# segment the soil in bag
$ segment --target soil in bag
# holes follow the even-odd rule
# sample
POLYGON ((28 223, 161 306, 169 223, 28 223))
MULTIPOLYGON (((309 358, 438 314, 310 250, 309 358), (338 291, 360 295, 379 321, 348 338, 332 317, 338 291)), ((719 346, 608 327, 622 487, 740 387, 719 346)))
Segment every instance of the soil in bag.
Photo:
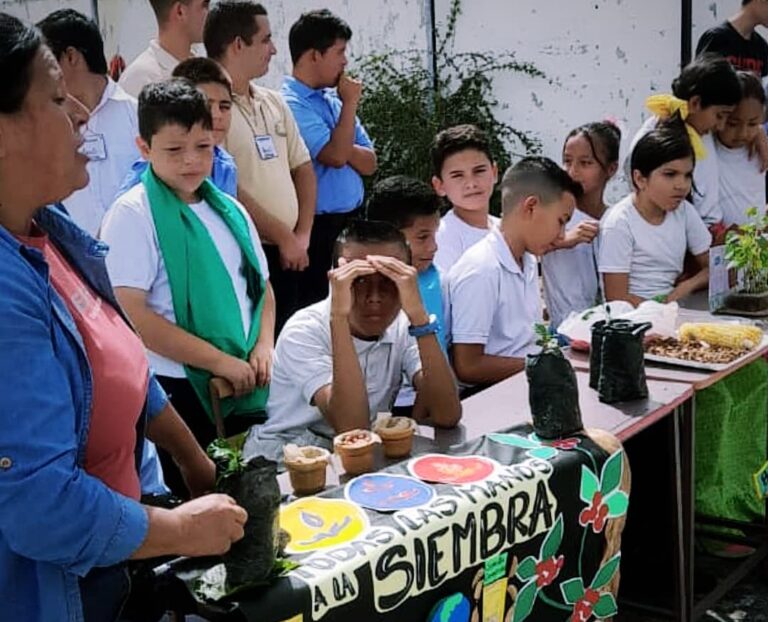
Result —
POLYGON ((575 373, 570 363, 559 349, 545 350, 540 353, 526 356, 526 374, 529 386, 529 401, 535 433, 540 439, 555 439, 570 435, 583 429, 579 404, 578 387, 575 373))
POLYGON ((244 527, 245 535, 240 541, 236 542, 224 557, 227 574, 227 584, 229 588, 263 582, 269 578, 273 570, 278 550, 279 530, 278 517, 281 496, 277 479, 277 464, 261 456, 257 456, 244 465, 244 469, 220 479, 216 491, 232 496, 248 513, 248 519, 244 527))
POLYGON ((645 334, 651 327, 650 323, 639 324, 615 321, 607 323, 601 329, 603 333, 600 351, 600 364, 599 379, 597 388, 600 401, 606 403, 612 403, 642 399, 648 396, 645 368, 643 340, 645 334))

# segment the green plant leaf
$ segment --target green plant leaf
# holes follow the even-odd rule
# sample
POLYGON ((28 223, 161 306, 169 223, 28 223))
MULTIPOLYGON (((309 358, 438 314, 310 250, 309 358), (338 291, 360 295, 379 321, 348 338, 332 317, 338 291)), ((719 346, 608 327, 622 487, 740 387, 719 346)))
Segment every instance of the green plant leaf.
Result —
POLYGON ((605 593, 601 595, 593 610, 594 615, 598 618, 601 619, 607 618, 613 616, 618 612, 618 608, 615 599, 612 594, 605 593))
POLYGON ((535 582, 531 581, 522 588, 517 597, 514 608, 513 622, 521 622, 529 616, 532 610, 538 593, 538 589, 535 582))
POLYGON ((622 491, 618 490, 608 495, 602 502, 608 507, 608 518, 614 519, 622 516, 627 513, 629 502, 629 498, 627 494, 622 491))
POLYGON ((540 549, 540 559, 545 560, 555 556, 561 544, 563 536, 563 519, 562 514, 560 514, 545 538, 540 549))
POLYGON ((623 450, 618 450, 610 456, 603 466, 600 481, 601 479, 600 492, 604 498, 620 486, 623 472, 623 450))
POLYGON ((599 489, 600 484, 596 476, 586 465, 582 465, 580 493, 580 497, 586 504, 591 504, 595 494, 599 489))
POLYGON ((564 600, 567 604, 574 604, 585 595, 585 591, 582 578, 578 577, 562 582, 560 587, 564 600))
POLYGON ((527 581, 535 575, 537 562, 536 557, 530 556, 526 558, 519 564, 516 575, 521 581, 527 581))
POLYGON ((598 571, 593 580, 590 587, 595 590, 598 590, 609 583, 618 569, 621 557, 621 553, 618 553, 604 564, 598 571))

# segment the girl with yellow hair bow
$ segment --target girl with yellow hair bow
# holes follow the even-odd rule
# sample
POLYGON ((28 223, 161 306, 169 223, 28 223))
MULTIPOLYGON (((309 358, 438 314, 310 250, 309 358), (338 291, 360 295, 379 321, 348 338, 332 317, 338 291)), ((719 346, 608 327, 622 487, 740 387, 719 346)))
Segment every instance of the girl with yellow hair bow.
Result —
POLYGON ((729 115, 740 99, 740 86, 735 71, 725 58, 712 55, 702 55, 685 67, 672 84, 672 94, 660 94, 649 97, 645 103, 654 116, 647 121, 635 137, 632 144, 633 148, 640 138, 656 126, 660 120, 677 117, 683 120, 694 151, 696 161, 692 193, 692 202, 706 224, 713 228, 721 227, 723 216, 719 203, 719 174, 713 132, 723 127, 729 115))

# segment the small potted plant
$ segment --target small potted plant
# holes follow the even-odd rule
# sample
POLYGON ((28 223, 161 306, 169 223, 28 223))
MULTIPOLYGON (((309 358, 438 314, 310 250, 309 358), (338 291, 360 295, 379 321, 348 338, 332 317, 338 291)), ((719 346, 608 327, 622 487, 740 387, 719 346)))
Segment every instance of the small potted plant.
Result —
POLYGON ((748 222, 737 229, 729 232, 726 237, 725 254, 729 269, 737 270, 742 276, 742 285, 726 297, 725 304, 729 310, 752 315, 768 315, 768 240, 765 236, 765 232, 768 228, 768 213, 760 214, 757 208, 753 207, 747 210, 748 222))
POLYGON ((228 439, 217 439, 208 448, 208 453, 216 465, 217 472, 216 491, 229 495, 248 512, 248 519, 244 527, 245 537, 233 545, 224 558, 227 585, 231 588, 264 582, 272 573, 280 546, 278 516, 281 496, 277 478, 277 464, 259 455, 247 461, 243 454, 244 434, 228 439))
POLYGON ((555 439, 570 435, 583 429, 579 404, 578 387, 575 373, 570 363, 563 354, 555 337, 549 333, 547 327, 541 324, 535 324, 535 330, 538 337, 537 344, 543 349, 537 354, 528 354, 525 369, 529 387, 529 403, 536 435, 543 439, 555 439))

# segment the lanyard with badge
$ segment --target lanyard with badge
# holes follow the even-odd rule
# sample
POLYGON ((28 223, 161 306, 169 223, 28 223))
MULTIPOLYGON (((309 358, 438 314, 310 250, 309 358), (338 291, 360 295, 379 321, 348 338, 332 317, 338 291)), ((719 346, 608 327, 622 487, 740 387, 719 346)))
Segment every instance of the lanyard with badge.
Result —
POLYGON ((80 152, 84 155, 91 161, 103 161, 107 159, 107 151, 105 139, 103 134, 98 134, 87 129, 83 135, 83 143, 80 148, 80 152))
MULTIPOLYGON (((242 104, 236 101, 236 104, 240 110, 253 135, 255 146, 259 155, 262 160, 266 161, 274 159, 278 157, 277 149, 273 138, 271 134, 267 133, 260 133, 253 122, 249 113, 242 104)), ((267 119, 261 104, 259 103, 258 107, 264 124, 264 131, 268 132, 268 126, 267 119)), ((276 127, 275 132, 279 134, 279 127, 276 127)))

